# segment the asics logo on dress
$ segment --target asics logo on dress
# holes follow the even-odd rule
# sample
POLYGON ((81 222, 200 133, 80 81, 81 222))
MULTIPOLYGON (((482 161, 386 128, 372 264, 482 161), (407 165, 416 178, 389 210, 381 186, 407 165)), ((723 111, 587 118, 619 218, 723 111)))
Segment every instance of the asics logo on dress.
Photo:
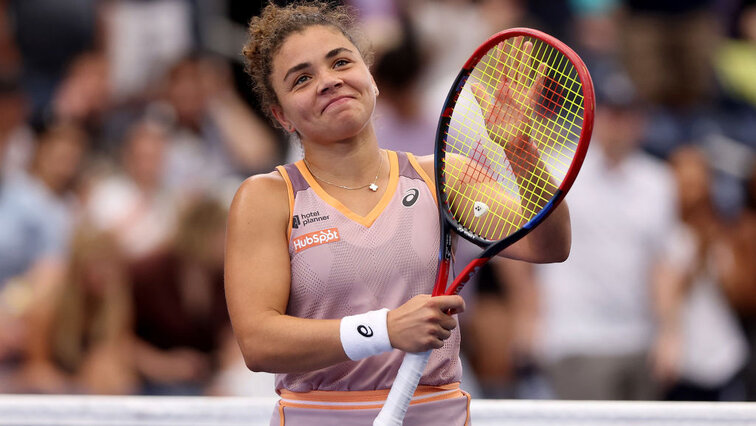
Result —
POLYGON ((405 194, 402 199, 402 204, 406 207, 410 207, 415 204, 415 203, 419 197, 419 190, 415 188, 411 188, 405 192, 405 194))

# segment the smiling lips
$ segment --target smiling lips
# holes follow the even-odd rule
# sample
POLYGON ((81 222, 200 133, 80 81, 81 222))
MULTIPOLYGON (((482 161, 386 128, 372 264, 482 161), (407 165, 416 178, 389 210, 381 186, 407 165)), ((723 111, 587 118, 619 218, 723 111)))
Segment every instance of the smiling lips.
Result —
POLYGON ((322 112, 324 112, 330 107, 335 104, 337 104, 344 103, 342 102, 346 99, 353 99, 353 97, 345 95, 341 95, 343 96, 338 96, 328 101, 324 108, 323 108, 322 112))

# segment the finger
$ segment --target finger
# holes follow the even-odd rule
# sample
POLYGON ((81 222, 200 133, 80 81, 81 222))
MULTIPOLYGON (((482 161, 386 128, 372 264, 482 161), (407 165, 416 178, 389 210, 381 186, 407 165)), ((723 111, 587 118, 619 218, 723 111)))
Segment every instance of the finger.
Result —
POLYGON ((441 340, 446 340, 452 335, 451 330, 443 328, 439 328, 436 333, 436 337, 440 339, 441 340))
POLYGON ((522 41, 522 37, 516 37, 508 44, 506 74, 507 79, 511 81, 516 78, 517 68, 517 63, 518 61, 517 56, 520 49, 520 45, 522 41))
MULTIPOLYGON (((507 55, 506 52, 507 47, 506 43, 503 41, 497 44, 495 52, 496 60, 496 64, 495 68, 496 72, 494 75, 498 78, 503 75, 504 71, 506 68, 507 55)), ((501 81, 498 82, 501 83, 501 81)))
POLYGON ((533 83, 528 90, 527 99, 527 103, 529 112, 533 111, 539 103, 545 84, 547 76, 548 66, 547 62, 542 62, 537 69, 535 78, 533 83))
POLYGON ((457 327, 458 323, 455 317, 454 317, 450 315, 446 315, 439 323, 439 324, 443 330, 445 330, 449 332, 457 327))
POLYGON ((461 296, 457 295, 450 295, 446 296, 438 296, 431 299, 438 305, 436 305, 441 311, 446 312, 450 310, 454 310, 458 313, 463 312, 465 308, 465 304, 464 300, 461 296))
POLYGON ((487 116, 491 108, 492 103, 489 95, 487 91, 478 83, 473 83, 471 86, 472 92, 484 115, 487 116))
POLYGON ((520 56, 520 60, 518 63, 518 71, 517 75, 518 79, 521 88, 529 87, 528 84, 528 78, 530 74, 531 66, 531 54, 533 47, 533 43, 529 41, 526 41, 523 46, 520 56))
POLYGON ((439 349, 443 347, 444 345, 444 340, 436 338, 432 344, 433 349, 439 349))

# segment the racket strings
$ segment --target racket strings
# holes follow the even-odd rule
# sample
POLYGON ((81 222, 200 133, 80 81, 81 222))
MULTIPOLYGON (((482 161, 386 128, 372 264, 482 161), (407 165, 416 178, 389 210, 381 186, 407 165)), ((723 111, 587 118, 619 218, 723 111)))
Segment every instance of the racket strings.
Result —
POLYGON ((514 40, 508 39, 503 46, 496 46, 478 63, 465 84, 461 97, 472 89, 466 87, 472 84, 483 85, 487 93, 498 95, 497 90, 504 90, 515 107, 495 110, 507 125, 486 126, 485 110, 492 107, 469 100, 459 100, 452 114, 449 128, 445 130, 446 150, 443 166, 447 184, 444 188, 448 208, 458 222, 484 239, 493 240, 501 239, 514 232, 536 216, 556 193, 559 184, 566 174, 576 151, 582 125, 583 105, 582 86, 572 63, 559 51, 546 43, 533 39, 533 48, 529 52, 516 45, 514 40), (528 102, 528 90, 540 81, 536 103, 528 102), (548 70, 542 74, 540 66, 545 61, 548 70), (535 150, 527 150, 528 140, 533 143, 535 150), (526 119, 518 119, 517 106, 526 119), (502 147, 495 140, 508 141, 502 147))
MULTIPOLYGON (((541 47, 548 45, 539 41, 535 41, 536 46, 527 59, 532 60, 537 60, 551 64, 551 70, 569 82, 569 86, 550 76, 545 76, 546 80, 544 91, 565 101, 564 103, 576 108, 577 111, 565 110, 571 113, 572 117, 571 123, 573 124, 578 120, 582 120, 582 107, 583 95, 572 87, 578 85, 578 91, 581 86, 579 82, 575 79, 577 75, 573 67, 571 73, 562 70, 565 57, 554 48, 547 47, 548 54, 542 53, 541 47), (574 99, 557 92, 553 87, 564 87, 568 93, 574 95, 574 99), (559 55, 560 59, 559 63, 553 64, 554 55, 559 55), (549 55, 539 60, 543 55, 549 55), (569 76, 574 73, 575 77, 569 76)), ((488 81, 484 82, 486 86, 494 88, 501 84, 501 80, 494 74, 499 74, 499 68, 507 63, 496 57, 496 50, 481 62, 486 67, 477 69, 488 78, 488 81)), ((515 76, 506 75, 507 80, 516 77, 525 78, 530 85, 535 84, 536 76, 531 73, 523 75, 513 66, 515 76)), ((512 58, 513 64, 520 65, 524 63, 522 59, 512 58)), ((540 106, 556 115, 554 108, 549 108, 541 102, 540 106)), ((525 52, 512 44, 511 48, 524 56, 525 52)), ((576 137, 580 137, 578 133, 572 132, 572 129, 562 127, 576 137)), ((536 113, 548 120, 550 119, 536 109, 536 113)), ((531 71, 535 70, 537 75, 538 67, 531 67, 531 71)), ((553 103, 553 98, 546 98, 553 103)), ((528 105, 522 105, 531 110, 528 105)))
MULTIPOLYGON (((531 133, 535 133, 533 140, 546 140, 556 145, 561 145, 559 151, 572 150, 571 155, 574 155, 574 150, 560 142, 563 137, 558 138, 553 135, 563 135, 567 137, 571 136, 575 138, 579 138, 579 134, 571 129, 574 128, 580 128, 580 124, 574 123, 569 129, 558 121, 552 120, 541 112, 535 109, 535 113, 543 119, 542 122, 548 123, 554 126, 560 126, 558 133, 553 127, 542 129, 537 120, 532 126, 531 133), (551 134, 545 133, 547 129, 551 134)), ((493 75, 485 69, 495 69, 490 62, 494 56, 489 54, 489 60, 480 62, 486 66, 482 72, 486 75, 491 76, 486 84, 493 87, 501 83, 499 80, 493 80, 493 75)), ((465 127, 470 131, 475 132, 477 131, 471 128, 466 124, 471 120, 462 120, 455 124, 465 127)), ((551 160, 558 160, 548 149, 543 155, 554 157, 551 160)), ((515 137, 516 135, 509 133, 505 136, 515 137)), ((530 82, 534 84, 535 80, 530 76, 530 82)), ((501 61, 497 60, 497 63, 504 63, 501 61)), ((566 162, 563 166, 567 166, 566 162)))

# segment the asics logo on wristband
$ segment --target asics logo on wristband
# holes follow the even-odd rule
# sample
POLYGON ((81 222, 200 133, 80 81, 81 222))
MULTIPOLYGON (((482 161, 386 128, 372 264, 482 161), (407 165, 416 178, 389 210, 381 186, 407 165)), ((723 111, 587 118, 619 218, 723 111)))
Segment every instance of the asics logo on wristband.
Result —
POLYGON ((387 322, 388 308, 383 308, 378 310, 366 312, 362 314, 347 316, 343 317, 340 324, 340 339, 345 353, 350 359, 354 361, 362 359, 385 352, 389 352, 393 349, 388 335, 387 322))
POLYGON ((368 338, 373 336, 373 331, 371 327, 363 325, 359 325, 357 328, 358 333, 363 336, 368 338))

